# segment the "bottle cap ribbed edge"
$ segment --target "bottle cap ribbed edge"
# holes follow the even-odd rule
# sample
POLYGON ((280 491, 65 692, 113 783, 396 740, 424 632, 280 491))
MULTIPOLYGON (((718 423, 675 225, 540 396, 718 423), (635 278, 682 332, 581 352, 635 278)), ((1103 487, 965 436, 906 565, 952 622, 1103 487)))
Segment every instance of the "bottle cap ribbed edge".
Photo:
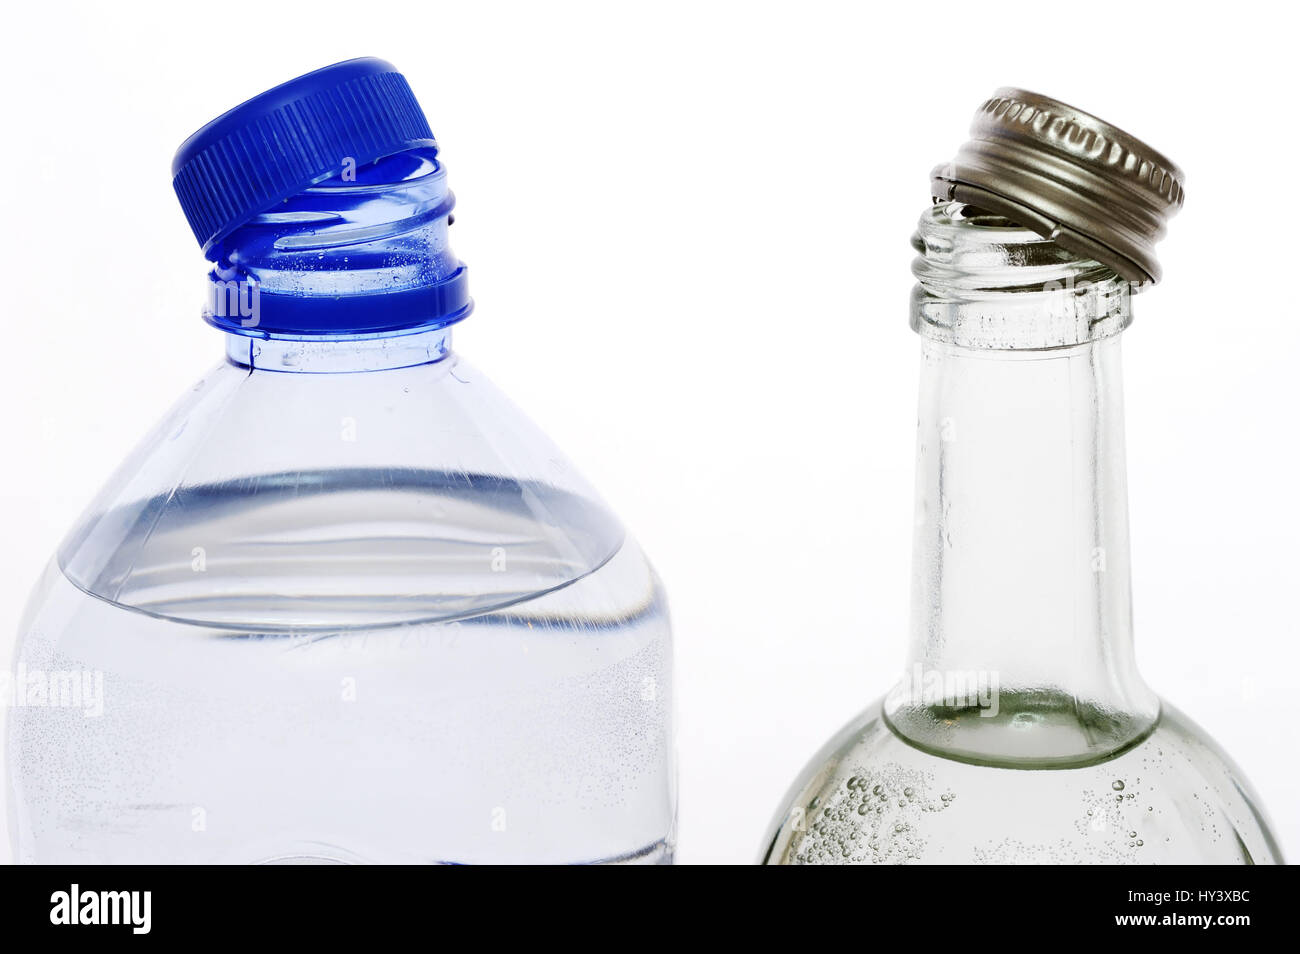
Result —
POLYGON ((1014 88, 1002 88, 979 108, 972 125, 970 140, 960 148, 955 159, 931 172, 932 194, 936 202, 957 200, 1002 215, 1059 243, 1062 247, 1110 266, 1121 277, 1142 286, 1160 281, 1161 273, 1154 246, 1165 233, 1167 219, 1178 211, 1184 201, 1183 174, 1172 162, 1136 138, 1094 116, 1046 96, 1014 88))
POLYGON ((188 138, 177 151, 172 164, 173 186, 194 235, 207 254, 218 241, 245 223, 314 183, 341 173, 349 161, 358 167, 411 148, 437 148, 432 132, 405 78, 389 62, 374 58, 357 58, 317 70, 270 89, 218 117, 188 138))

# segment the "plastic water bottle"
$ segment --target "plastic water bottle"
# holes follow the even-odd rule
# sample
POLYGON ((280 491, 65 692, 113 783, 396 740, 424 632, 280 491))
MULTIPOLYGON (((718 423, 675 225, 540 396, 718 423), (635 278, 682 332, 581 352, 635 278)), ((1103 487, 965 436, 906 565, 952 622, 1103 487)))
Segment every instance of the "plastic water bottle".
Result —
POLYGON ((404 78, 383 60, 357 59, 318 70, 264 93, 209 123, 182 145, 173 164, 175 190, 212 267, 205 319, 222 333, 225 358, 183 398, 129 457, 66 539, 33 596, 16 654, 8 755, 14 857, 27 862, 435 862, 669 862, 675 809, 669 620, 660 581, 622 526, 546 437, 451 348, 452 327, 471 313, 465 270, 447 244, 453 200, 431 131, 404 78))

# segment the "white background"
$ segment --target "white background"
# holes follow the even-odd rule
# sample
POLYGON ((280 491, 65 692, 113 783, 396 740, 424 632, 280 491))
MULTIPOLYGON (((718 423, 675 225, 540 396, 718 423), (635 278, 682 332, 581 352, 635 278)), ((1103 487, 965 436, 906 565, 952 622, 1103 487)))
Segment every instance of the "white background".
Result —
POLYGON ((835 729, 888 687, 902 661, 906 620, 918 342, 907 327, 911 228, 928 202, 928 172, 962 143, 974 108, 1002 84, 1037 89, 1107 118, 1152 143, 1187 171, 1189 200, 1160 250, 1166 282, 1140 299, 1125 350, 1138 653, 1147 681, 1213 733, 1257 785, 1291 858, 1300 854, 1300 793, 1293 697, 1300 660, 1296 617, 1297 314, 1294 300, 1295 8, 1138 4, 823 4, 408 4, 222 2, 146 7, 22 3, 8 10, 0 45, 0 266, 3 270, 3 543, 0 547, 0 651, 7 656, 22 604, 49 554, 101 482, 157 416, 219 357, 220 336, 197 318, 204 264, 169 188, 169 157, 185 135, 238 101, 305 71, 356 55, 384 56, 406 73, 437 133, 459 202, 453 241, 470 268, 477 310, 456 343, 564 447, 640 537, 668 585, 677 624, 681 775, 680 860, 748 863, 794 774, 835 729), (539 290, 568 288, 563 304, 539 290))

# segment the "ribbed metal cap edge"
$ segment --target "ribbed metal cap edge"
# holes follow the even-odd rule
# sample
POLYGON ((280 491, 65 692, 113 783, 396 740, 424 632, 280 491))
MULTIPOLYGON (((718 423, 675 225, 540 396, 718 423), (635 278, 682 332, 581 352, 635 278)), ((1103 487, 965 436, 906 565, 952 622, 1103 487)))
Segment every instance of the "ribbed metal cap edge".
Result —
POLYGON ((1041 94, 1010 87, 1000 89, 980 106, 971 127, 971 136, 951 162, 936 167, 930 174, 934 201, 960 201, 1003 215, 1077 253, 1107 264, 1120 276, 1140 286, 1157 283, 1162 275, 1154 246, 1165 235, 1167 221, 1184 202, 1184 175, 1172 162, 1140 140, 1093 115, 1041 94))

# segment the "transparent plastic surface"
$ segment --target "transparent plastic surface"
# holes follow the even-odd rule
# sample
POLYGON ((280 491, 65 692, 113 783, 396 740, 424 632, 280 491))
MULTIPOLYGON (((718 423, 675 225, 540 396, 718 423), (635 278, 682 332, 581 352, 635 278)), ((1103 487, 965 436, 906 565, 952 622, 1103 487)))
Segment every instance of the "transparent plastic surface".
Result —
POLYGON ((661 585, 636 544, 549 441, 485 380, 450 351, 447 330, 353 342, 290 342, 231 337, 231 357, 188 394, 122 467, 68 538, 29 605, 15 664, 28 678, 99 678, 101 705, 19 704, 9 713, 8 756, 14 857, 27 862, 663 862, 671 859, 674 815, 669 621, 661 585))

